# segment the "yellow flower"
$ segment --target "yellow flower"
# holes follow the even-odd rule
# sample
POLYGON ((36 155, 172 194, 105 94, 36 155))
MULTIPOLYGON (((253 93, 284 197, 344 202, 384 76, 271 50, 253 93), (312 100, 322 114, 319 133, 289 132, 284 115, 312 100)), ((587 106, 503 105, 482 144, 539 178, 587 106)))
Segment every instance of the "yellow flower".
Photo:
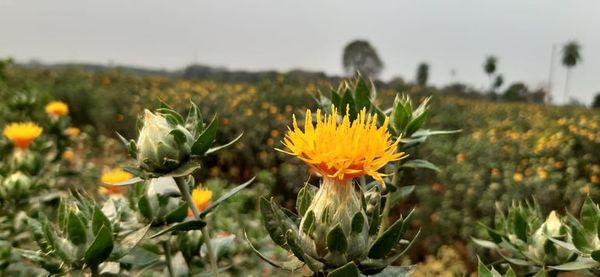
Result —
POLYGON ((70 127, 65 130, 65 134, 72 138, 77 137, 80 133, 81 132, 79 128, 75 127, 70 127))
POLYGON ((17 148, 24 149, 28 148, 33 141, 35 139, 40 136, 43 130, 40 126, 35 123, 31 122, 27 122, 23 123, 11 123, 4 128, 3 133, 17 148))
POLYGON ((125 187, 123 186, 113 185, 131 179, 133 175, 119 168, 111 170, 106 172, 101 176, 101 180, 102 186, 98 190, 99 193, 104 195, 117 194, 121 194, 125 187))
POLYGON ((101 177, 101 182, 104 184, 110 185, 119 183, 131 179, 133 176, 129 173, 119 168, 105 172, 101 177))
MULTIPOLYGON (((199 211, 201 211, 208 207, 211 201, 213 192, 205 188, 199 187, 192 191, 192 199, 194 203, 198 210, 199 211)), ((193 212, 190 208, 188 211, 188 216, 191 217, 193 216, 193 212)))
POLYGON ((523 174, 519 173, 515 173, 513 176, 513 180, 518 183, 522 181, 523 179, 523 174))
POLYGON ((75 155, 73 151, 69 149, 67 150, 65 150, 62 154, 62 159, 66 160, 67 161, 71 161, 73 160, 75 155))
POLYGON ((293 116, 293 130, 289 130, 284 139, 283 143, 290 151, 278 150, 297 157, 306 163, 311 168, 327 179, 336 180, 343 183, 359 176, 368 175, 379 181, 383 186, 384 182, 382 178, 385 174, 377 172, 389 162, 399 160, 406 157, 405 153, 396 153, 400 139, 393 141, 388 131, 389 118, 386 117, 384 123, 381 127, 377 127, 377 116, 366 115, 366 108, 360 112, 357 119, 351 122, 348 111, 338 125, 336 108, 332 106, 332 114, 322 117, 320 109, 316 113, 316 126, 313 125, 311 111, 307 110, 303 132, 298 126, 295 116, 293 116))
POLYGON ((45 112, 53 116, 61 116, 66 114, 70 111, 66 103, 59 101, 53 101, 48 103, 45 107, 45 112))

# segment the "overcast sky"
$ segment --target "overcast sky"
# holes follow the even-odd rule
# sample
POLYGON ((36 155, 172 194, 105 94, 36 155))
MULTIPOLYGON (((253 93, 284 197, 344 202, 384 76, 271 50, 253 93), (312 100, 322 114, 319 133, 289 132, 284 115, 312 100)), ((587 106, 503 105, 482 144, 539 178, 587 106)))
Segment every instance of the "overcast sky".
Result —
POLYGON ((354 1, 284 0, 196 1, 188 0, 155 1, 143 0, 56 0, 50 1, 0 0, 0 57, 12 56, 21 62, 36 59, 46 62, 61 62, 70 61, 121 64, 176 69, 193 62, 236 69, 272 69, 287 70, 297 68, 325 71, 330 74, 342 74, 341 56, 344 45, 355 38, 367 39, 376 48, 385 64, 383 79, 399 76, 413 80, 418 62, 427 61, 431 67, 430 81, 437 86, 447 84, 453 80, 450 72, 454 69, 457 73, 454 79, 479 88, 487 87, 488 79, 481 69, 485 56, 492 54, 499 58, 499 69, 508 83, 523 81, 533 88, 547 84, 552 45, 557 44, 553 87, 554 101, 562 102, 565 70, 560 63, 560 46, 573 38, 581 43, 583 60, 572 72, 571 95, 588 103, 600 89, 600 0, 511 0, 493 1, 471 0, 354 1))

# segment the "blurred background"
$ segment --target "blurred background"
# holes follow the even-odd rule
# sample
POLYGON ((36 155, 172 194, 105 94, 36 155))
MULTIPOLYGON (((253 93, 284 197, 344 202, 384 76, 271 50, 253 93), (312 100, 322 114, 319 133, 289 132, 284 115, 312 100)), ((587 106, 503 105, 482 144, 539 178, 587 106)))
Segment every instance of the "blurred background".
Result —
MULTIPOLYGON (((290 1, 90 1, 86 0, 32 1, 0 0, 0 127, 11 121, 37 117, 17 112, 25 96, 37 99, 26 108, 43 114, 43 105, 52 99, 67 102, 73 125, 83 130, 83 137, 71 149, 74 155, 68 163, 81 174, 82 186, 94 192, 102 171, 123 165, 127 155, 116 140, 115 130, 127 137, 135 137, 135 117, 161 99, 183 112, 192 98, 207 117, 218 113, 221 127, 217 143, 225 143, 244 131, 244 137, 233 147, 210 158, 199 175, 216 187, 258 176, 260 185, 246 196, 248 202, 260 195, 275 195, 282 204, 292 208, 296 193, 308 176, 303 164, 276 151, 293 114, 301 115, 304 110, 318 107, 314 99, 318 92, 326 94, 358 71, 372 80, 378 92, 377 99, 380 106, 390 108, 396 93, 407 93, 416 102, 433 95, 431 114, 426 125, 430 129, 463 130, 459 133, 431 138, 427 143, 409 154, 435 162, 441 172, 417 170, 404 172, 401 183, 416 188, 392 214, 396 216, 417 207, 413 232, 422 227, 424 233, 405 262, 420 263, 416 275, 428 277, 441 272, 464 273, 474 270, 476 254, 493 261, 493 254, 471 246, 470 236, 486 237, 478 223, 491 224, 495 204, 536 198, 545 213, 553 209, 577 209, 586 195, 600 198, 600 81, 600 38, 598 34, 600 1, 469 1, 290 1)), ((241 245, 239 268, 257 263, 241 245)), ((225 231, 234 232, 234 223, 226 220, 217 225, 225 231)), ((236 202, 222 213, 245 206, 236 202)), ((265 264, 256 270, 264 274, 270 270, 265 264)), ((65 190, 76 185, 66 181, 65 190)))

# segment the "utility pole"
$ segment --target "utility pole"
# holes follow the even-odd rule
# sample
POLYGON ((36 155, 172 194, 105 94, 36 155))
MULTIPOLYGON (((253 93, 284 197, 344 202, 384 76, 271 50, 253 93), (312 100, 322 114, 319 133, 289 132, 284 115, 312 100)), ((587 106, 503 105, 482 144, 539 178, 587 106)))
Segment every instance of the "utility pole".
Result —
POLYGON ((546 102, 550 102, 552 98, 553 74, 554 76, 554 60, 557 43, 553 43, 551 50, 550 60, 549 69, 549 73, 547 86, 548 94, 546 97, 546 102))

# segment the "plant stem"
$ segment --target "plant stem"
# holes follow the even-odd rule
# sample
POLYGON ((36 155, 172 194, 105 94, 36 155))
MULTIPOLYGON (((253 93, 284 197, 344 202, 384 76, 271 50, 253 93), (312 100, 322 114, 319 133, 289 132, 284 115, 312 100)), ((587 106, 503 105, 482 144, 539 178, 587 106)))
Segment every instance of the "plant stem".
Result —
MULTIPOLYGON (((200 213, 193 201, 189 191, 189 189, 186 183, 185 177, 178 177, 174 178, 179 189, 184 199, 188 204, 195 218, 200 218, 200 213)), ((212 248, 210 235, 208 232, 206 227, 203 227, 201 230, 211 265, 211 270, 214 276, 218 277, 219 275, 218 270, 218 266, 216 256, 212 248)))
POLYGON ((164 252, 166 258, 167 266, 169 274, 170 277, 174 277, 174 272, 173 272, 171 255, 170 251, 170 247, 168 241, 163 241, 162 244, 164 252))
POLYGON ((97 264, 92 264, 90 265, 91 275, 93 277, 97 277, 101 276, 99 274, 99 265, 97 264))
MULTIPOLYGON (((389 224, 389 215, 391 208, 392 205, 391 192, 388 192, 387 197, 382 214, 382 216, 380 228, 378 232, 378 237, 382 235, 385 231, 387 228, 389 224)), ((398 180, 399 170, 396 170, 392 178, 392 183, 391 185, 397 188, 397 184, 398 180)))

